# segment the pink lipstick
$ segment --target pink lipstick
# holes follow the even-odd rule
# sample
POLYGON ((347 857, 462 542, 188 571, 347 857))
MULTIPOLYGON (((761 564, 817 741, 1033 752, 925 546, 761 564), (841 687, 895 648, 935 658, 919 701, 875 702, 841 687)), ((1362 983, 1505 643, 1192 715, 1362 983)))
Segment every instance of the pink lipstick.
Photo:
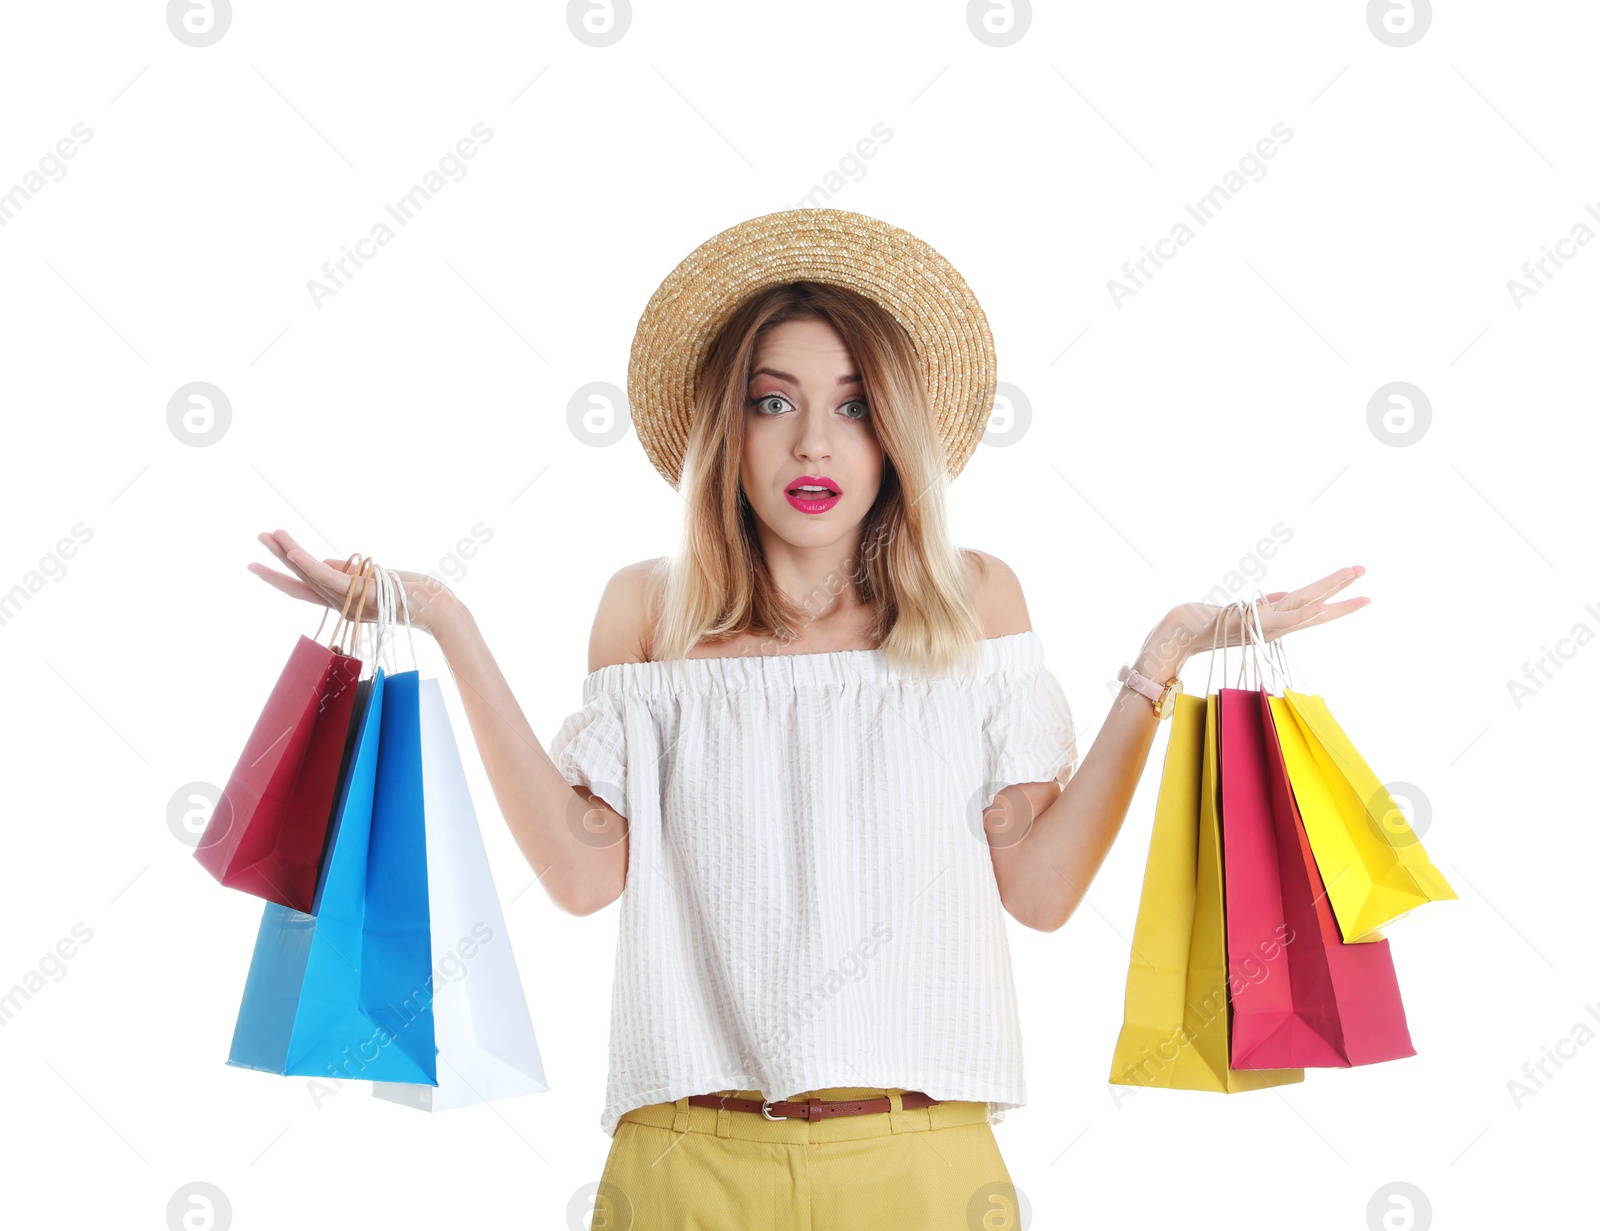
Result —
POLYGON ((803 513, 816 514, 828 511, 838 502, 842 494, 837 484, 826 476, 802 475, 793 481, 786 492, 786 497, 792 506, 803 513))

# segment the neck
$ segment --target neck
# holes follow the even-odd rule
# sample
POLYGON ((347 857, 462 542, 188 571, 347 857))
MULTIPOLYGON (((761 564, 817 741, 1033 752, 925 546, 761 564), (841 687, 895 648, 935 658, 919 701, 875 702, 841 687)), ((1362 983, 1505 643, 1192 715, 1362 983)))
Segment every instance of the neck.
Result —
POLYGON ((860 564, 857 552, 858 535, 853 534, 841 542, 818 547, 797 546, 779 539, 763 527, 759 531, 765 562, 775 585, 814 622, 824 624, 852 618, 862 609, 853 580, 860 564))

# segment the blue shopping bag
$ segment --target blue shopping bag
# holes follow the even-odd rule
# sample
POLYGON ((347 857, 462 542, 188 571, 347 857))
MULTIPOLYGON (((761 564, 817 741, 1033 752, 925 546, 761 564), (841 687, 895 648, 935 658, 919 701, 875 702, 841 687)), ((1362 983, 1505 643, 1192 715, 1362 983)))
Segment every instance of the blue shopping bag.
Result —
POLYGON ((431 953, 423 805, 418 673, 414 670, 386 677, 381 667, 358 687, 357 718, 311 915, 269 901, 263 915, 227 1064, 282 1074, 437 1084, 431 985, 431 953))

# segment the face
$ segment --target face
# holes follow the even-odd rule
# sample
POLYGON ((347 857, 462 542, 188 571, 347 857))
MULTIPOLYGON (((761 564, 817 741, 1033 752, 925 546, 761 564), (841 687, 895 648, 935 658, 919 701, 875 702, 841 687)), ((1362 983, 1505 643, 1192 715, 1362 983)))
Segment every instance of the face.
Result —
POLYGON ((853 359, 840 335, 825 321, 806 319, 785 322, 763 333, 755 355, 745 411, 746 425, 740 476, 758 523, 786 542, 798 546, 827 546, 854 532, 877 498, 883 471, 883 454, 853 359), (829 491, 795 490, 802 485, 828 487, 829 491))

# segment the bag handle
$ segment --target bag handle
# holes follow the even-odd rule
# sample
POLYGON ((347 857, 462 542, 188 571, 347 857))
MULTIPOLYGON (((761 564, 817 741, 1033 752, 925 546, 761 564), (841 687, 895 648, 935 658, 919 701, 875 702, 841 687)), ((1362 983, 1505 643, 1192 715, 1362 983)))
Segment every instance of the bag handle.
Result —
MULTIPOLYGON (((1252 613, 1261 648, 1263 652, 1262 657, 1272 673, 1274 683, 1284 690, 1293 688, 1292 668, 1282 643, 1284 639, 1280 637, 1275 640, 1268 641, 1261 626, 1258 609, 1253 608, 1252 613)), ((1297 691, 1310 691, 1307 687, 1297 691)))
MULTIPOLYGON (((328 614, 332 611, 332 607, 325 604, 317 631, 312 637, 321 645, 322 630, 328 614)), ((359 560, 360 552, 350 554, 340 570, 348 576, 350 573, 351 565, 359 560)), ((332 648, 333 644, 330 640, 329 647, 332 648)))
MULTIPOLYGON (((393 617, 391 599, 386 582, 387 572, 374 561, 372 565, 372 582, 375 604, 375 620, 361 627, 360 634, 364 636, 366 651, 363 655, 363 660, 370 663, 374 674, 382 662, 382 655, 391 629, 393 617)), ((387 669, 390 676, 395 673, 392 657, 387 669)))
POLYGON ((393 579, 393 583, 399 599, 405 626, 408 646, 414 670, 419 668, 409 610, 409 599, 405 586, 394 574, 389 574, 393 579))
POLYGON ((1255 682, 1251 689, 1257 691, 1268 687, 1263 672, 1263 662, 1273 673, 1272 683, 1277 684, 1276 669, 1267 652, 1267 640, 1259 615, 1260 602, 1264 600, 1264 593, 1257 589, 1253 598, 1240 601, 1242 618, 1244 623, 1255 682))
MULTIPOLYGON (((347 620, 346 628, 347 654, 358 657, 358 637, 362 624, 362 613, 365 607, 367 592, 371 586, 373 576, 371 571, 375 564, 371 557, 364 557, 359 574, 361 581, 360 592, 356 595, 347 620)), ((347 594, 347 600, 351 597, 347 594)))
POLYGON ((392 675, 398 672, 398 664, 393 645, 396 626, 395 612, 397 604, 403 616, 413 671, 419 667, 409 613, 409 601, 405 587, 396 574, 374 564, 374 571, 377 577, 379 614, 372 656, 376 661, 385 648, 389 654, 389 670, 392 675))
MULTIPOLYGON (((1270 648, 1277 658, 1282 668, 1286 689, 1293 686, 1293 667, 1283 646, 1283 638, 1280 638, 1270 644, 1270 648)), ((1312 691, 1308 683, 1296 690, 1309 693, 1312 691)))
POLYGON ((354 579, 347 588, 344 603, 341 609, 339 619, 334 628, 332 647, 337 648, 347 657, 355 655, 355 632, 360 623, 360 614, 364 607, 366 590, 373 562, 371 557, 363 557, 356 576, 359 581, 359 588, 354 579), (354 617, 349 616, 352 598, 356 599, 354 617), (340 648, 341 639, 348 642, 348 648, 340 648))
POLYGON ((1238 608, 1241 622, 1241 660, 1237 688, 1254 690, 1254 685, 1247 683, 1248 675, 1246 666, 1255 666, 1255 650, 1250 622, 1250 599, 1242 598, 1235 601, 1234 606, 1238 608))
POLYGON ((1222 636, 1222 649, 1221 687, 1228 687, 1226 630, 1236 611, 1241 622, 1241 658, 1234 687, 1245 688, 1246 666, 1255 650, 1251 635, 1250 620, 1254 613, 1251 599, 1240 599, 1221 608, 1214 626, 1205 695, 1209 695, 1219 636, 1222 636))
MULTIPOLYGON (((376 616, 370 629, 366 629, 368 654, 375 671, 380 662, 392 615, 389 605, 389 598, 384 580, 385 572, 375 561, 373 567, 373 582, 375 594, 376 616)), ((389 667, 389 673, 394 674, 392 662, 389 667)))
POLYGON ((1235 687, 1241 689, 1247 688, 1247 666, 1250 662, 1252 649, 1251 644, 1248 614, 1248 599, 1239 599, 1230 606, 1238 610, 1241 623, 1240 663, 1235 687))
POLYGON ((1209 696, 1211 689, 1212 670, 1215 666, 1219 634, 1223 635, 1222 646, 1222 687, 1226 687, 1227 671, 1226 660, 1228 647, 1225 636, 1225 632, 1230 614, 1235 606, 1230 604, 1220 611, 1214 626, 1213 637, 1208 664, 1208 676, 1204 696, 1209 696))
POLYGON ((1254 608, 1252 612, 1263 653, 1263 658, 1272 674, 1274 684, 1280 689, 1280 693, 1292 687, 1287 658, 1282 646, 1282 637, 1269 642, 1260 623, 1259 608, 1254 608))
POLYGON ((1259 602, 1265 595, 1258 588, 1253 597, 1240 599, 1221 609, 1214 628, 1205 694, 1209 695, 1219 636, 1222 636, 1222 687, 1227 687, 1227 646, 1225 631, 1236 610, 1241 623, 1241 657, 1235 687, 1245 687, 1247 664, 1254 668, 1255 689, 1262 687, 1262 663, 1266 664, 1273 686, 1287 688, 1292 686, 1291 665, 1279 639, 1269 642, 1260 621, 1259 602))

